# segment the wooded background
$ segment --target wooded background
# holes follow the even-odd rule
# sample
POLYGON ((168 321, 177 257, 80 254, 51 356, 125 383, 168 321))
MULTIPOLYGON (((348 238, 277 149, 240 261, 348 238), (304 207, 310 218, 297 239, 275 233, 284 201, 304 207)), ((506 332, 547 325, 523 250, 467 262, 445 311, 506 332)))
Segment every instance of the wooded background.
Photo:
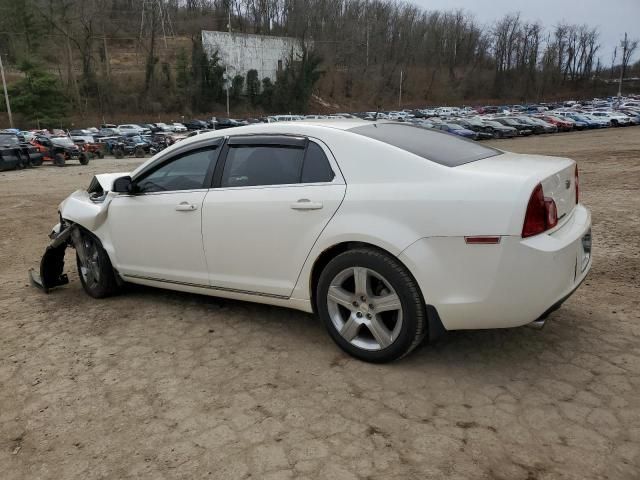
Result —
POLYGON ((229 30, 241 32, 294 37, 314 42, 305 59, 291 59, 282 79, 234 78, 231 93, 233 115, 257 115, 263 112, 342 111, 419 106, 530 102, 616 93, 617 85, 607 82, 618 77, 623 67, 627 76, 640 76, 640 62, 628 66, 638 42, 630 39, 624 53, 621 47, 606 61, 601 58, 598 29, 585 25, 564 24, 548 25, 523 20, 518 13, 507 13, 489 26, 480 25, 471 14, 461 11, 426 11, 407 3, 383 0, 0 0, 0 49, 17 104, 14 108, 28 123, 43 118, 57 121, 70 113, 74 119, 113 118, 128 119, 189 117, 224 111, 223 69, 215 57, 211 60, 204 55, 200 39, 202 30, 229 30), (401 71, 403 102, 398 106, 401 71))

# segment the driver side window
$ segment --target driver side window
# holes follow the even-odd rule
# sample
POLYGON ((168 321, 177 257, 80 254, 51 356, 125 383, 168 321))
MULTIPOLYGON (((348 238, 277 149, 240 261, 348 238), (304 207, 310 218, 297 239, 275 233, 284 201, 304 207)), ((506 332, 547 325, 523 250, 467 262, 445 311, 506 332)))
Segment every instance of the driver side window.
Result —
POLYGON ((205 183, 208 172, 214 170, 219 151, 218 145, 185 153, 169 161, 142 178, 136 181, 137 193, 148 193, 191 190, 206 188, 205 183))

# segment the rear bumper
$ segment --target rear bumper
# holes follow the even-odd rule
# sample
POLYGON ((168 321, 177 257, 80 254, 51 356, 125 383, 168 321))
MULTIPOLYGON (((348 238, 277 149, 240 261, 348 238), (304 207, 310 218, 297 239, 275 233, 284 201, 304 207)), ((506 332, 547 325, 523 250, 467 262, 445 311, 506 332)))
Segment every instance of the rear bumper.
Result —
POLYGON ((554 310, 576 290, 585 278, 591 266, 591 252, 587 257, 582 239, 590 233, 591 219, 589 211, 579 204, 562 226, 551 233, 523 239, 518 236, 503 236, 499 245, 467 245, 462 237, 437 237, 421 239, 401 253, 400 258, 413 273, 423 293, 426 303, 435 307, 446 330, 465 329, 504 328, 526 325, 554 310))

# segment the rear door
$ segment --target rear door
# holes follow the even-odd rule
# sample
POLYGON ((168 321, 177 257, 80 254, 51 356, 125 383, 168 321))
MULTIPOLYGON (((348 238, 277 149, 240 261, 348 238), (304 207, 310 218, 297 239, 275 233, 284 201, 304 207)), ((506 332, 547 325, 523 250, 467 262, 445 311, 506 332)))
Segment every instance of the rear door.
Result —
POLYGON ((206 261, 209 268, 210 285, 214 288, 283 297, 290 296, 303 265, 314 243, 343 200, 346 187, 343 179, 328 149, 319 142, 300 137, 278 136, 235 136, 230 138, 223 154, 225 164, 217 171, 213 189, 208 192, 203 205, 203 238, 206 261))

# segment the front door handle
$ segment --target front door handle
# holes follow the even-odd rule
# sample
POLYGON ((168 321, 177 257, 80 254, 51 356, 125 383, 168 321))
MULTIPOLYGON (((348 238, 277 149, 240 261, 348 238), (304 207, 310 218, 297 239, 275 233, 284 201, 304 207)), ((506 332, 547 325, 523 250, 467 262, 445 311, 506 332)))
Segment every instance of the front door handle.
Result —
POLYGON ((313 202, 308 199, 301 199, 296 202, 291 204, 289 208, 296 210, 317 210, 323 208, 323 202, 313 202))
POLYGON ((177 211, 194 211, 198 209, 197 205, 186 202, 182 202, 176 206, 175 209, 177 211))

